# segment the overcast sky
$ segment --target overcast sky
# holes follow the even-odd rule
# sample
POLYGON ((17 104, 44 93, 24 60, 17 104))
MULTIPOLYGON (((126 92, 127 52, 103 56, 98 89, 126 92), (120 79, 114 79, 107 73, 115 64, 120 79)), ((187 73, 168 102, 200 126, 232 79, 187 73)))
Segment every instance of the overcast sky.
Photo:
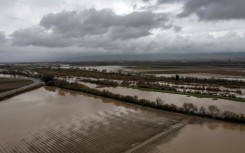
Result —
POLYGON ((148 54, 169 53, 200 53, 235 52, 245 52, 245 0, 91 0, 0 0, 0 62, 25 61, 40 61, 61 59, 65 60, 72 57, 92 55, 148 54))

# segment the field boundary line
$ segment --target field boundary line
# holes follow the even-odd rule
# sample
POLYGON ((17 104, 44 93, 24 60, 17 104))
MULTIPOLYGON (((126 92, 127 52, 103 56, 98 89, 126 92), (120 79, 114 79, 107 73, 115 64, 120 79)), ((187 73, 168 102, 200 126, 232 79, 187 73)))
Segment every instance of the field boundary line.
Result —
POLYGON ((127 150, 124 152, 122 153, 132 153, 141 148, 147 145, 161 137, 170 133, 183 127, 187 124, 187 121, 183 121, 183 122, 178 123, 171 126, 170 126, 169 130, 165 131, 162 132, 152 137, 137 145, 132 148, 127 150))

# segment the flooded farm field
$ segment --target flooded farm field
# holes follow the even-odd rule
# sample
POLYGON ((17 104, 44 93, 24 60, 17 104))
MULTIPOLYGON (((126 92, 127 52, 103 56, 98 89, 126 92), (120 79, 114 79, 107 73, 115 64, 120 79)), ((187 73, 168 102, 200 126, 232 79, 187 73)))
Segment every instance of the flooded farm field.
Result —
POLYGON ((239 76, 225 75, 217 74, 201 73, 177 73, 175 74, 155 74, 155 76, 160 77, 173 77, 177 74, 179 74, 179 76, 184 78, 189 77, 193 78, 208 79, 216 79, 231 80, 245 81, 245 77, 243 76, 239 76))
POLYGON ((136 153, 178 153, 182 152, 187 153, 227 153, 231 152, 242 153, 245 151, 244 147, 241 147, 244 145, 245 133, 245 125, 239 125, 228 123, 213 121, 199 121, 201 120, 188 124, 180 130, 176 131, 170 136, 166 136, 165 139, 162 139, 151 144, 145 148, 144 147, 136 153))
POLYGON ((126 151, 154 136, 163 132, 167 132, 180 124, 188 118, 180 115, 166 113, 129 105, 103 98, 81 93, 50 87, 45 87, 29 92, 1 102, 0 107, 0 152, 84 152, 88 153, 93 152, 100 152, 113 153, 126 151))
POLYGON ((96 89, 103 90, 107 90, 114 93, 125 95, 136 96, 140 99, 145 99, 149 100, 154 101, 158 98, 160 98, 167 104, 174 104, 179 107, 182 107, 184 103, 192 103, 197 106, 199 107, 204 106, 202 107, 207 107, 211 105, 215 105, 216 106, 222 111, 230 111, 236 113, 245 113, 245 103, 243 102, 237 102, 229 100, 220 99, 204 98, 199 98, 191 96, 176 94, 157 92, 151 91, 147 91, 123 87, 101 87, 103 88, 98 88, 96 89))
POLYGON ((232 149, 236 149, 236 153, 243 150, 243 143, 245 140, 245 125, 240 125, 208 120, 204 119, 149 109, 139 106, 131 105, 116 101, 87 94, 51 87, 43 87, 32 91, 0 102, 0 152, 6 153, 23 152, 73 152, 96 153, 101 152, 105 153, 138 152, 164 152, 168 153, 179 152, 199 152, 198 147, 207 149, 209 153, 216 152, 222 150, 222 153, 230 153, 232 149), (218 140, 211 143, 210 140, 218 140))
MULTIPOLYGON (((60 65, 60 67, 58 68, 65 69, 83 69, 90 70, 95 69, 93 70, 101 71, 106 70, 108 72, 115 72, 127 70, 126 69, 124 66, 111 65, 103 66, 81 66, 77 65, 79 66, 75 65, 60 65)), ((59 67, 54 67, 57 68, 59 67)))

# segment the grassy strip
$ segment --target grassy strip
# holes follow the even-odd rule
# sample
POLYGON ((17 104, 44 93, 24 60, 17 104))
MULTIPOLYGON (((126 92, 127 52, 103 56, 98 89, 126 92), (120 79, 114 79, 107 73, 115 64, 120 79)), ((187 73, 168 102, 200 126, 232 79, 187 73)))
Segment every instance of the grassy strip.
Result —
POLYGON ((206 98, 221 99, 234 101, 239 102, 245 102, 245 98, 240 98, 226 97, 215 95, 207 95, 203 94, 189 93, 185 93, 172 90, 160 90, 156 89, 144 88, 135 87, 121 86, 124 87, 136 89, 147 91, 159 92, 164 93, 176 94, 183 95, 192 96, 198 98, 206 98))

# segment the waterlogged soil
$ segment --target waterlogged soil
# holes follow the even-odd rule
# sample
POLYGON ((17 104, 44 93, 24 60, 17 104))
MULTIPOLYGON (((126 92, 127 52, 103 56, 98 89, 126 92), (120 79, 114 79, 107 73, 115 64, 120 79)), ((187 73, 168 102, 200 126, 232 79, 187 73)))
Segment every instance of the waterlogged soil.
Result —
POLYGON ((137 89, 128 88, 124 87, 106 87, 102 88, 97 88, 100 90, 107 90, 114 93, 125 95, 135 96, 136 95, 140 99, 145 99, 149 100, 154 101, 158 98, 161 98, 167 104, 174 104, 179 107, 182 107, 184 103, 192 103, 197 106, 200 107, 202 106, 207 108, 207 107, 211 105, 215 105, 222 111, 230 111, 236 113, 245 113, 245 103, 243 102, 237 102, 229 100, 220 99, 204 98, 198 98, 196 97, 183 95, 166 93, 150 91, 145 91, 137 89))
POLYGON ((189 118, 182 115, 166 113, 144 108, 139 106, 135 106, 122 103, 112 100, 72 91, 64 90, 53 87, 42 87, 42 88, 23 94, 1 102, 0 107, 0 153, 29 152, 75 152, 96 153, 100 152, 111 153, 117 153, 124 152, 162 132, 169 131, 171 127, 179 124, 189 118))

